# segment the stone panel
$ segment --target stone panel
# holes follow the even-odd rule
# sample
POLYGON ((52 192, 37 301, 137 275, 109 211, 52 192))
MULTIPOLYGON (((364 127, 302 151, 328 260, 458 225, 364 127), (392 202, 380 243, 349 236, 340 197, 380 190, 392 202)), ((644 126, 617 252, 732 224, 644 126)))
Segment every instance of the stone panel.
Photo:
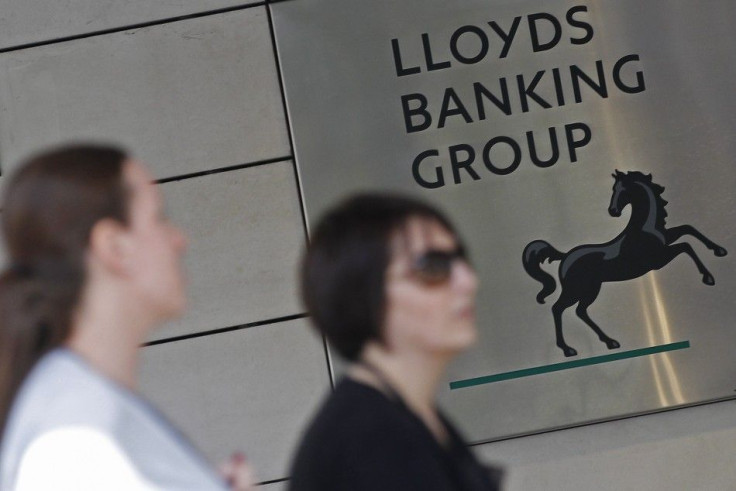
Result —
POLYGON ((189 237, 189 248, 185 259, 190 293, 190 308, 183 318, 156 332, 152 339, 157 339, 238 325, 300 313, 303 309, 297 298, 297 264, 305 241, 292 162, 286 161, 162 184, 172 221, 181 227, 189 237))
POLYGON ((322 342, 307 326, 304 319, 151 346, 143 349, 142 391, 190 436, 213 462, 223 462, 234 450, 243 451, 256 467, 258 481, 267 481, 286 477, 293 450, 307 421, 330 386, 322 342))
POLYGON ((290 150, 265 7, 254 8, 0 54, 0 166, 5 176, 19 158, 38 147, 72 139, 109 140, 125 144, 152 167, 156 179, 290 155, 290 150))

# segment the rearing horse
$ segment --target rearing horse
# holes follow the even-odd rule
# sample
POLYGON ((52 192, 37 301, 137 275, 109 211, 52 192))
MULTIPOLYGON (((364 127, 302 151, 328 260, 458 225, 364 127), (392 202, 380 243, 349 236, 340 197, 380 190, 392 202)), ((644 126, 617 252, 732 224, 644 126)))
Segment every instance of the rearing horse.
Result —
POLYGON ((577 302, 576 314, 593 330, 609 349, 620 348, 620 343, 605 334, 588 314, 587 309, 597 297, 604 282, 623 281, 639 277, 653 270, 661 269, 681 253, 687 254, 693 261, 702 275, 702 281, 707 285, 715 285, 714 278, 696 254, 691 245, 685 242, 673 243, 686 234, 698 239, 718 257, 726 256, 727 251, 707 238, 690 224, 666 229, 666 201, 660 197, 665 188, 651 181, 653 176, 636 171, 624 173, 617 170, 613 176, 615 180, 612 197, 608 211, 611 216, 619 217, 625 205, 631 205, 631 217, 625 229, 611 241, 603 244, 580 245, 565 253, 560 252, 543 240, 532 241, 525 248, 523 254, 523 265, 528 274, 542 283, 543 287, 536 298, 540 305, 556 288, 555 278, 540 268, 542 261, 561 261, 558 273, 562 291, 552 308, 556 334, 556 343, 566 357, 575 356, 577 351, 565 343, 562 330, 562 313, 577 302))

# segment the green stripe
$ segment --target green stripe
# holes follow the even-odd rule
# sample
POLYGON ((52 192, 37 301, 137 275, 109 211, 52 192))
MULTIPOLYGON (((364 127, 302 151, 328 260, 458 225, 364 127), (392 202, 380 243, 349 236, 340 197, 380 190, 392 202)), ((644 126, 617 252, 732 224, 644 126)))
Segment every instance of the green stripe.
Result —
POLYGON ((536 375, 587 366, 644 356, 665 352, 689 348, 690 344, 689 341, 682 341, 663 345, 627 351, 564 362, 541 366, 507 372, 491 375, 456 381, 450 383, 450 389, 457 389, 536 375))

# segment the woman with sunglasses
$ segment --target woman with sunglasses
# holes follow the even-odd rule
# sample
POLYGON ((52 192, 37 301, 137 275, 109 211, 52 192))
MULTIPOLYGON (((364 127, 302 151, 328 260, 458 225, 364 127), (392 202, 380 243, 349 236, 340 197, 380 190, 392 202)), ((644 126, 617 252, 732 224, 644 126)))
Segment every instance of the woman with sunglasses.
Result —
POLYGON ((76 145, 54 149, 33 157, 13 176, 4 192, 2 227, 9 266, 0 276, 0 428, 3 436, 0 451, 0 490, 123 490, 225 490, 229 479, 234 489, 252 489, 249 467, 237 456, 223 468, 226 476, 220 477, 182 435, 136 393, 139 348, 154 327, 181 314, 186 302, 180 262, 185 248, 185 237, 164 216, 161 192, 144 166, 116 148, 107 146, 76 145))
POLYGON ((435 405, 435 394, 447 364, 476 340, 474 309, 477 279, 454 228, 442 214, 428 205, 402 196, 361 195, 344 202, 326 214, 315 228, 302 268, 302 295, 316 328, 350 364, 345 377, 335 387, 306 432, 293 464, 290 486, 291 491, 373 490, 388 491, 486 491, 498 489, 498 472, 480 464, 469 451, 462 438, 435 405))

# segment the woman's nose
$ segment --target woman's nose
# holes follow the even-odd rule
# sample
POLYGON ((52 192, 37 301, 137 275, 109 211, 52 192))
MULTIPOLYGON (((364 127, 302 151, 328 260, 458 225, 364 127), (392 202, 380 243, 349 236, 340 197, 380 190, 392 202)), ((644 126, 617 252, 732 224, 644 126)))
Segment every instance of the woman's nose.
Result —
POLYGON ((474 294, 478 286, 478 278, 473 268, 465 261, 456 261, 453 266, 454 268, 453 275, 457 287, 464 291, 467 291, 474 294))

